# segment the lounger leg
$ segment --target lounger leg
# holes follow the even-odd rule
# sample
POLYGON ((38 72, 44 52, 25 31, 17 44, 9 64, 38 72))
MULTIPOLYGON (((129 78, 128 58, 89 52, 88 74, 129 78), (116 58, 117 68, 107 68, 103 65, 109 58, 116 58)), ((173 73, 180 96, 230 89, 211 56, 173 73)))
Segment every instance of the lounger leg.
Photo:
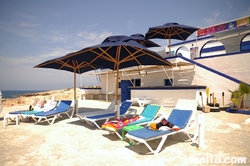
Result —
POLYGON ((93 122, 88 121, 84 119, 83 119, 85 122, 92 126, 93 126, 93 122))
POLYGON ((192 142, 196 142, 196 141, 198 137, 198 127, 197 127, 193 138, 192 139, 191 138, 192 142))
POLYGON ((36 124, 38 122, 36 118, 32 116, 31 118, 35 121, 36 124))
POLYGON ((97 121, 92 122, 97 126, 98 129, 103 129, 95 122, 97 121))
POLYGON ((115 131, 115 134, 122 140, 123 140, 122 136, 117 132, 119 131, 115 131))
POLYGON ((19 115, 17 115, 16 120, 16 125, 19 125, 19 115))
POLYGON ((3 126, 5 127, 8 123, 8 117, 4 117, 4 121, 3 126))
POLYGON ((39 118, 37 121, 37 123, 41 122, 42 118, 39 118))
POLYGON ((154 152, 153 150, 147 143, 148 147, 149 148, 152 150, 149 150, 155 154, 158 154, 161 149, 167 138, 167 134, 166 136, 162 137, 161 141, 156 150, 154 152))
POLYGON ((47 122, 51 125, 53 124, 57 117, 57 115, 55 115, 52 120, 51 123, 46 117, 47 122))
POLYGON ((146 145, 146 146, 150 151, 151 152, 154 154, 158 154, 160 151, 166 140, 168 136, 169 135, 166 135, 162 137, 161 141, 156 149, 154 151, 152 148, 148 143, 146 140, 140 139, 137 140, 129 137, 127 137, 131 143, 132 144, 138 144, 134 142, 136 141, 135 140, 139 142, 140 143, 142 143, 146 145))

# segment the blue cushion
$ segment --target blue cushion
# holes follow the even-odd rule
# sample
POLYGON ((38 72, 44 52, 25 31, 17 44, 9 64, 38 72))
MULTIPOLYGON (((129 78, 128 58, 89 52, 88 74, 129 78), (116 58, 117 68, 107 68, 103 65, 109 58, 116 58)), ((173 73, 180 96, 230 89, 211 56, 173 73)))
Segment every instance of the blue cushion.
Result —
POLYGON ((145 127, 145 128, 140 129, 127 132, 129 133, 129 134, 138 138, 147 139, 159 136, 173 132, 172 130, 152 130, 145 127))
POLYGON ((133 122, 131 122, 127 125, 136 125, 137 124, 150 122, 152 119, 153 118, 145 117, 144 119, 140 119, 133 122))
MULTIPOLYGON (((177 126, 181 129, 185 128, 190 119, 192 114, 192 110, 185 110, 173 109, 168 119, 168 121, 173 123, 173 124, 177 126)), ((171 130, 151 130, 146 127, 141 129, 130 131, 128 133, 133 136, 144 139, 147 139, 159 136, 173 132, 175 131, 171 130)))
POLYGON ((147 105, 144 109, 142 113, 141 112, 141 116, 146 117, 152 118, 153 119, 156 115, 158 112, 160 108, 160 106, 158 105, 147 105))
MULTIPOLYGON (((19 114, 25 111, 23 110, 24 111, 19 111, 9 112, 9 114, 19 114)), ((28 110, 27 109, 27 111, 28 111, 28 110)))
POLYGON ((172 123, 180 128, 184 128, 187 124, 189 121, 193 111, 191 110, 187 110, 173 109, 168 119, 169 122, 173 122, 172 123))
POLYGON ((22 115, 30 115, 35 114, 40 112, 44 112, 42 111, 37 111, 33 110, 31 111, 21 112, 22 115))

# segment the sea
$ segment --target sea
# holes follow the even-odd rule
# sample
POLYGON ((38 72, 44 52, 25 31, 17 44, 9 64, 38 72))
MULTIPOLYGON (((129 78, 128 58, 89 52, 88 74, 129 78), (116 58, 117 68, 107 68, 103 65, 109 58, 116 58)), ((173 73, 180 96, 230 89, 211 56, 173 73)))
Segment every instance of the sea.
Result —
POLYGON ((15 98, 19 96, 20 95, 34 93, 48 91, 46 90, 1 90, 2 98, 15 98))

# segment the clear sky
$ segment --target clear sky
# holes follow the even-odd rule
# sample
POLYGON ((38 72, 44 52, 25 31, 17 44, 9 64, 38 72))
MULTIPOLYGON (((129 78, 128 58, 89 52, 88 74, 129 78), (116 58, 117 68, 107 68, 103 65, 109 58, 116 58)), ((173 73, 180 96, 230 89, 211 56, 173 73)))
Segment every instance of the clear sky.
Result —
MULTIPOLYGON (((33 68, 34 66, 47 60, 65 55, 70 52, 77 51, 86 47, 99 44, 108 36, 113 35, 129 35, 137 33, 145 34, 149 27, 162 25, 168 22, 173 22, 201 28, 228 21, 233 20, 250 15, 250 0, 143 0, 0 0, 0 90, 42 90, 61 89, 73 87, 73 73, 51 69, 33 68)), ((78 76, 77 86, 83 85, 84 86, 97 85, 96 77, 83 77, 82 84, 78 76)), ((166 40, 152 39, 163 47, 152 49, 155 50, 163 50, 166 44, 166 40)), ((193 34, 188 39, 196 38, 193 34)))

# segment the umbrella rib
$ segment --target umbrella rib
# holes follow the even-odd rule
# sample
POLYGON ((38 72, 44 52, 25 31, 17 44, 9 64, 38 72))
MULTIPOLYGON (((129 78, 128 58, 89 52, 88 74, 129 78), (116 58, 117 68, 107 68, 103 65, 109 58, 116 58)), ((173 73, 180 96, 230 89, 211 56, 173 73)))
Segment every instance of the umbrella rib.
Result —
POLYGON ((155 29, 150 32, 151 35, 147 38, 152 38, 154 36, 160 34, 158 35, 168 36, 166 37, 171 38, 171 36, 178 35, 182 40, 186 40, 180 35, 183 33, 185 33, 192 34, 192 33, 188 31, 183 29, 184 28, 176 27, 171 27, 166 30, 167 29, 159 29, 161 30, 155 29))
POLYGON ((103 52, 101 53, 99 53, 93 50, 89 50, 95 54, 99 55, 98 56, 94 58, 91 62, 92 63, 93 62, 100 57, 100 58, 111 61, 112 62, 114 62, 116 60, 106 52, 112 47, 107 48, 109 49, 103 50, 102 48, 98 48, 103 52), (105 54, 109 57, 107 57, 102 54, 105 54))
POLYGON ((146 53, 149 57, 150 56, 167 64, 168 65, 172 66, 173 65, 169 62, 165 60, 162 60, 162 59, 152 55, 153 54, 150 54, 146 52, 142 49, 140 49, 133 53, 130 53, 130 52, 125 46, 125 48, 130 54, 132 56, 129 56, 121 61, 122 62, 133 60, 133 59, 136 60, 139 65, 141 65, 141 64, 137 59, 137 58, 145 55, 146 53), (139 52, 140 52, 142 53, 136 56, 133 55, 139 52))
POLYGON ((139 49, 139 51, 137 48, 133 47, 131 48, 137 49, 135 52, 131 53, 127 48, 128 47, 124 47, 124 48, 130 55, 125 58, 120 62, 123 63, 127 61, 135 60, 140 66, 141 64, 140 63, 134 55, 139 52, 143 50, 141 49, 139 49))
MULTIPOLYGON (((60 60, 59 59, 58 64, 63 65, 58 69, 61 70, 64 66, 65 68, 65 66, 70 68, 74 68, 74 67, 68 64, 69 60, 66 62, 64 62, 60 60)), ((57 63, 57 62, 56 61, 56 63, 57 63)))
POLYGON ((86 62, 85 61, 79 64, 79 68, 81 68, 89 66, 95 70, 98 69, 96 67, 91 64, 92 63, 86 62))
POLYGON ((102 58, 108 60, 115 63, 116 62, 116 59, 114 59, 112 56, 110 56, 110 54, 107 52, 109 49, 113 47, 111 46, 109 48, 105 50, 103 48, 99 48, 103 52, 100 55, 102 56, 102 58), (105 54, 106 56, 102 55, 105 54), (108 56, 106 57, 106 56, 108 56))

